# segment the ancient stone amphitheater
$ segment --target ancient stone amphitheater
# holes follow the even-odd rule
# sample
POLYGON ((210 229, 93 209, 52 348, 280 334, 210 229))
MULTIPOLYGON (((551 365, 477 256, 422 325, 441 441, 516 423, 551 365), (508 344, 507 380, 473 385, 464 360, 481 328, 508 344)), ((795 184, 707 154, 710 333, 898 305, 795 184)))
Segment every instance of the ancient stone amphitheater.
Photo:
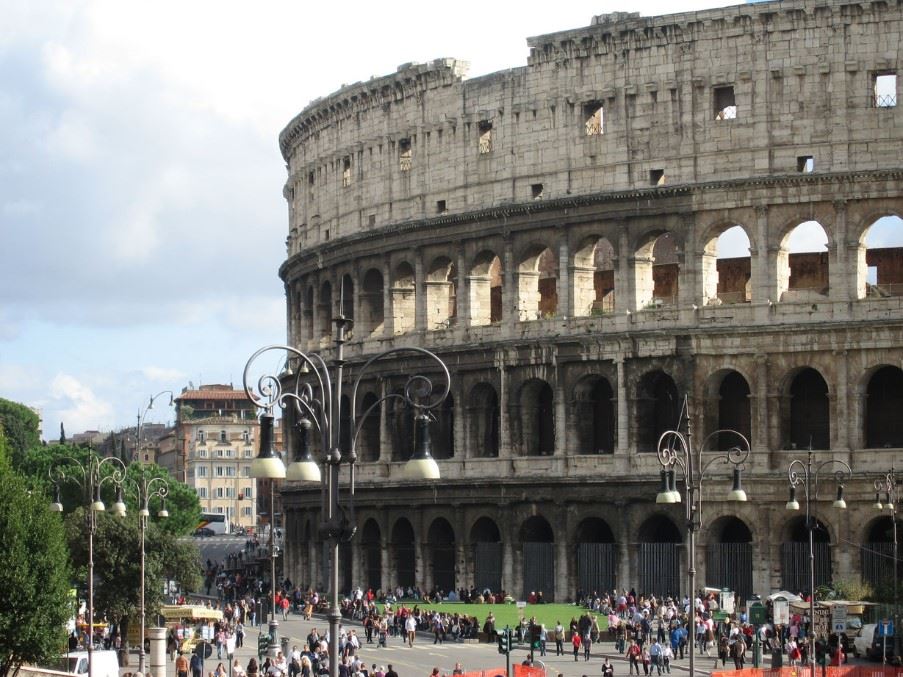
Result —
MULTIPOLYGON (((852 465, 856 478, 846 484, 847 511, 833 510, 834 478, 824 472, 814 501, 817 582, 861 576, 876 584, 891 574, 891 518, 875 510, 873 480, 903 458, 903 247, 903 122, 897 101, 903 5, 899 0, 789 0, 654 17, 623 14, 596 16, 587 27, 530 38, 527 65, 466 80, 467 63, 452 59, 400 66, 396 73, 347 86, 305 108, 279 135, 289 177, 283 189, 290 211, 286 261, 279 270, 286 289, 290 345, 331 354, 332 317, 341 311, 355 322, 346 353, 352 371, 369 356, 395 346, 422 346, 438 352, 453 372, 451 394, 432 427, 433 450, 443 476, 439 482, 406 483, 400 469, 412 450, 410 412, 388 403, 363 421, 357 443, 356 535, 340 554, 341 586, 505 589, 517 599, 541 589, 547 599, 573 599, 577 591, 617 587, 672 594, 687 591, 684 506, 656 504, 660 466, 655 449, 661 432, 676 425, 686 395, 694 446, 724 447, 718 428, 738 429, 752 442, 744 478, 749 503, 728 503, 729 468, 716 462, 705 479, 698 542, 698 582, 742 594, 808 590, 808 535, 804 515, 786 511, 790 460, 838 458, 852 465)), ((288 483, 282 492, 287 516, 286 574, 298 584, 324 585, 325 551, 318 542, 319 491, 288 483)), ((395 359, 366 385, 356 416, 424 364, 414 359, 395 359)))

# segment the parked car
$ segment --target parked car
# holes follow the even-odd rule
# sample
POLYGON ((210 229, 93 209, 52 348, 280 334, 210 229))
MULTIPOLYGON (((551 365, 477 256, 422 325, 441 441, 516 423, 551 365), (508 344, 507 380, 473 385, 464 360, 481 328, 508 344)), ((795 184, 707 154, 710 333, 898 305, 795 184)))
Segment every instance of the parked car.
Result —
MULTIPOLYGON (((119 665, 116 651, 108 650, 94 650, 91 656, 93 677, 119 677, 119 665)), ((60 661, 64 672, 75 675, 88 675, 88 653, 84 651, 71 652, 65 656, 61 657, 60 661)))
POLYGON ((200 527, 194 531, 194 536, 199 537, 206 537, 215 535, 215 532, 211 529, 207 527, 200 527))
POLYGON ((873 660, 881 660, 885 654, 888 659, 892 658, 894 654, 894 641, 892 636, 885 638, 880 633, 881 625, 874 623, 863 624, 858 636, 854 639, 853 650, 855 656, 865 656, 873 660))

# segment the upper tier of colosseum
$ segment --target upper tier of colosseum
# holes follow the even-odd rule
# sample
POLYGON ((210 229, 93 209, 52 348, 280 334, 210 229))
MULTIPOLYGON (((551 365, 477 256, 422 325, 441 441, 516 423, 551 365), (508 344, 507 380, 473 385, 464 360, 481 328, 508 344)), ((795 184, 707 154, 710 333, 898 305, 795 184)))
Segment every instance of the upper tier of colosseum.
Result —
POLYGON ((848 174, 900 167, 901 141, 895 83, 901 45, 902 1, 790 0, 654 17, 622 13, 594 17, 589 26, 528 39, 528 65, 465 80, 466 63, 451 58, 401 66, 396 73, 349 85, 307 106, 280 134, 280 145, 289 170, 284 194, 290 205, 289 258, 330 241, 399 223, 440 218, 500 206, 594 194, 618 194, 726 180, 752 180, 799 173, 848 174), (880 78, 893 86, 891 92, 875 90, 880 78))

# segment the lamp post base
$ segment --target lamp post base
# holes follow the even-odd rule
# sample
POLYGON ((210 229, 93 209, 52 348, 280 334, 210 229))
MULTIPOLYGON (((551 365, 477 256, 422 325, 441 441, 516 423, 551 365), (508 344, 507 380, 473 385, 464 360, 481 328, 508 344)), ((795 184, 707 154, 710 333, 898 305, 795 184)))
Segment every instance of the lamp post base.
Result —
POLYGON ((271 659, 275 658, 281 649, 278 638, 278 630, 279 624, 275 617, 272 617, 269 622, 269 626, 270 642, 267 654, 271 659))

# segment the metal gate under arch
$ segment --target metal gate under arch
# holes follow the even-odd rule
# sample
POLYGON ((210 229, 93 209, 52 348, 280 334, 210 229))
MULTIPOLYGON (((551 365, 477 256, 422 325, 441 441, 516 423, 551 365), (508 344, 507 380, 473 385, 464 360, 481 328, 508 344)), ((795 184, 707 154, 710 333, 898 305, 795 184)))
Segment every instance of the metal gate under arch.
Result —
POLYGON ((639 594, 654 594, 658 597, 672 596, 679 597, 681 590, 681 582, 682 578, 680 569, 679 544, 675 543, 640 543, 638 555, 639 583, 639 594))
POLYGON ((733 590, 744 599, 749 599, 753 593, 752 574, 752 543, 714 543, 709 545, 706 567, 705 585, 733 590))
POLYGON ((494 593, 501 591, 502 587, 501 581, 503 552, 501 543, 483 542, 476 542, 474 546, 474 585, 480 593, 487 588, 494 593))
POLYGON ((523 599, 527 599, 531 592, 542 592, 545 601, 553 601, 555 588, 554 561, 555 543, 527 542, 523 544, 523 599))
POLYGON ((609 591, 617 588, 616 581, 617 551, 616 545, 612 543, 579 543, 577 549, 578 588, 586 593, 609 591))
MULTIPOLYGON (((783 589, 796 593, 804 592, 808 593, 810 588, 809 571, 809 542, 783 542, 781 546, 782 584, 783 589)), ((830 583, 832 579, 832 568, 830 543, 816 542, 813 546, 815 570, 815 587, 830 583)))

